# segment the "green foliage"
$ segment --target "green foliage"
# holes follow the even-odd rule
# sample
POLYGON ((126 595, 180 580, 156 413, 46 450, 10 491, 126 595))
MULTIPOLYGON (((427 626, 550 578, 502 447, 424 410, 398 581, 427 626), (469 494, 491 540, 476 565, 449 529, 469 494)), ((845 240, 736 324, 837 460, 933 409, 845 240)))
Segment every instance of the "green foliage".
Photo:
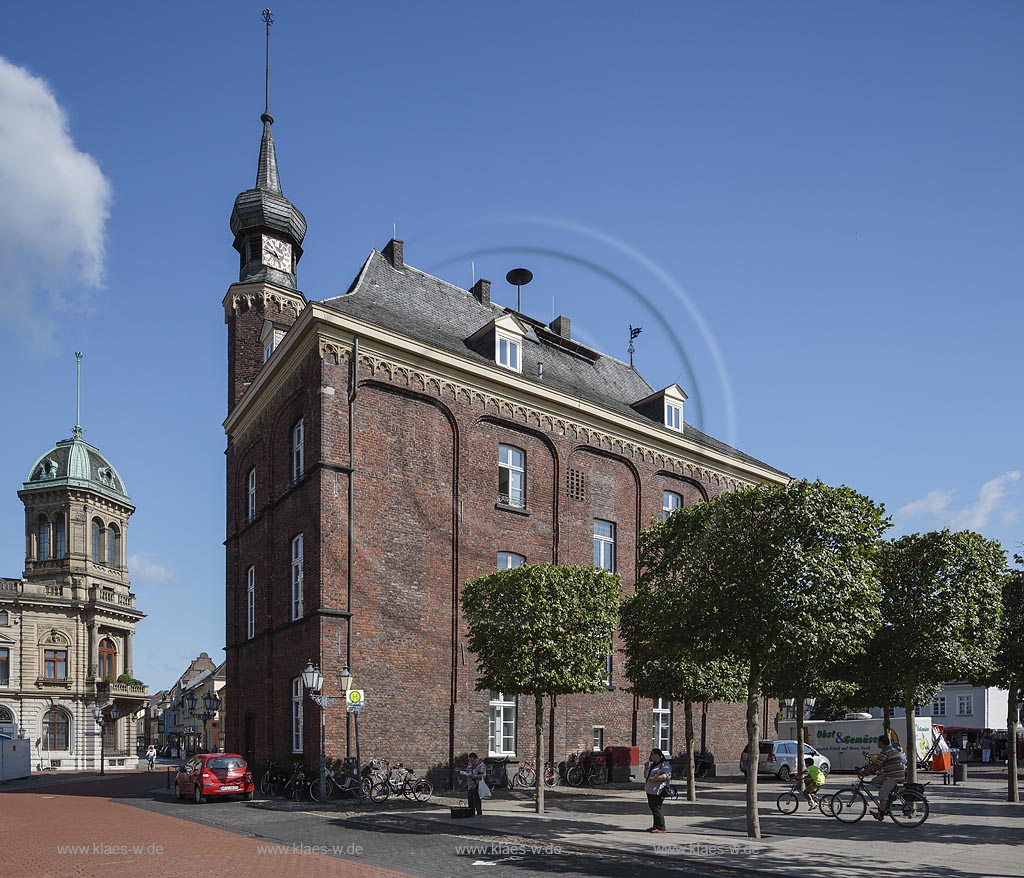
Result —
POLYGON ((946 530, 906 536, 884 544, 878 558, 882 585, 882 611, 887 633, 881 660, 890 662, 889 671, 904 678, 904 703, 910 689, 910 702, 917 704, 920 697, 937 691, 946 680, 980 676, 990 669, 1000 639, 1002 583, 1006 568, 1005 554, 998 543, 968 531, 955 533, 946 530))
MULTIPOLYGON (((1003 578, 1001 594, 1002 615, 999 630, 999 641, 991 667, 987 673, 974 678, 980 685, 995 686, 1006 689, 1019 688, 1024 680, 1024 570, 1014 569, 1003 578)), ((1017 563, 1022 563, 1018 556, 1017 563)))
POLYGON ((784 488, 765 486, 729 493, 675 512, 667 521, 645 533, 641 540, 641 585, 657 585, 674 627, 696 633, 695 648, 711 658, 729 658, 747 665, 758 678, 771 664, 780 667, 800 655, 825 656, 857 650, 879 626, 878 584, 873 563, 874 550, 885 526, 881 507, 851 489, 829 487, 819 482, 797 481, 784 488))
POLYGON ((555 565, 537 565, 499 571, 468 582, 462 591, 462 607, 469 629, 469 648, 477 655, 478 669, 477 689, 536 695, 551 695, 599 691, 604 685, 607 658, 611 653, 621 591, 619 577, 598 569, 555 565))
POLYGON ((741 701, 745 694, 746 669, 731 661, 700 659, 693 654, 690 648, 692 641, 681 629, 667 623, 656 589, 644 588, 623 603, 620 615, 620 631, 626 652, 625 675, 632 682, 628 690, 642 697, 667 699, 678 702, 741 701))

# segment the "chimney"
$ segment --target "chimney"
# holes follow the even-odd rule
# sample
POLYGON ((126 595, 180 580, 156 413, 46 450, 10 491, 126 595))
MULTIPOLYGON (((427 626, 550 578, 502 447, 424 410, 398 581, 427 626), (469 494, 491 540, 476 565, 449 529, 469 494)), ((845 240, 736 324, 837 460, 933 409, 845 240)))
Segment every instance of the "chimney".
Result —
POLYGON ((403 240, 393 238, 388 243, 383 250, 382 254, 392 267, 398 270, 404 270, 403 240))
POLYGON ((490 280, 480 278, 473 286, 470 291, 481 304, 486 305, 490 305, 490 280))
POLYGON ((564 339, 571 339, 570 328, 570 319, 566 316, 560 315, 549 324, 551 330, 564 339))

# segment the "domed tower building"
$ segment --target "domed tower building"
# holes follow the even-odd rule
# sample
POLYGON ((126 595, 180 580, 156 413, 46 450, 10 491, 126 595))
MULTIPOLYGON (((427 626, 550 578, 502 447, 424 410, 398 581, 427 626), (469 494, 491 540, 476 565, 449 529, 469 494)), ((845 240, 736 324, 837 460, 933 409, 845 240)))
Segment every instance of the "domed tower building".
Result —
POLYGON ((133 642, 136 624, 145 615, 136 609, 127 567, 127 530, 134 508, 118 471, 97 449, 84 440, 82 427, 75 426, 72 437, 59 442, 34 463, 18 495, 25 507, 25 568, 21 579, 0 579, 0 733, 30 739, 33 769, 87 770, 100 768, 101 746, 107 767, 134 765, 136 760, 136 714, 146 705, 147 687, 133 678, 133 642))

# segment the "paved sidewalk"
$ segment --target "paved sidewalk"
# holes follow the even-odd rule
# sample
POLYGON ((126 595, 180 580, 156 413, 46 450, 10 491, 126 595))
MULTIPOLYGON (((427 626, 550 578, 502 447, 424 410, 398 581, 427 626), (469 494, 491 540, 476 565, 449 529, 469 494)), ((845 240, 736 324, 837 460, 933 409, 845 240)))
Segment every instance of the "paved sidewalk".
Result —
MULTIPOLYGON (((1006 778, 975 778, 964 786, 929 785, 930 817, 923 826, 911 829, 867 817, 852 826, 803 808, 791 817, 780 814, 773 803, 785 786, 768 781, 760 785, 761 840, 747 839, 744 808, 745 788, 739 783, 723 782, 698 788, 698 802, 690 803, 683 798, 666 802, 667 833, 647 834, 650 817, 642 791, 596 791, 568 796, 558 793, 546 798, 546 815, 535 815, 532 800, 497 798, 485 801, 483 818, 451 819, 449 809, 425 808, 388 815, 366 815, 355 819, 389 822, 412 819, 436 831, 479 837, 485 846, 497 839, 525 839, 536 846, 565 846, 669 858, 697 867, 715 867, 761 874, 788 874, 811 878, 885 875, 1020 878, 1024 851, 1024 805, 1005 802, 1006 778)), ((826 792, 844 786, 851 778, 832 776, 826 792)))

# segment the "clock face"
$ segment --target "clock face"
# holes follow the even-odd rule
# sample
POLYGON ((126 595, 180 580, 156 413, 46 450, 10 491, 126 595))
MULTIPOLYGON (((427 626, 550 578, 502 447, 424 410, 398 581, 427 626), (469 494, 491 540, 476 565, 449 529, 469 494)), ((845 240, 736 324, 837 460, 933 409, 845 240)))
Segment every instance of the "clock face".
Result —
POLYGON ((291 245, 284 241, 265 235, 262 238, 262 261, 266 266, 287 272, 291 272, 291 245))

